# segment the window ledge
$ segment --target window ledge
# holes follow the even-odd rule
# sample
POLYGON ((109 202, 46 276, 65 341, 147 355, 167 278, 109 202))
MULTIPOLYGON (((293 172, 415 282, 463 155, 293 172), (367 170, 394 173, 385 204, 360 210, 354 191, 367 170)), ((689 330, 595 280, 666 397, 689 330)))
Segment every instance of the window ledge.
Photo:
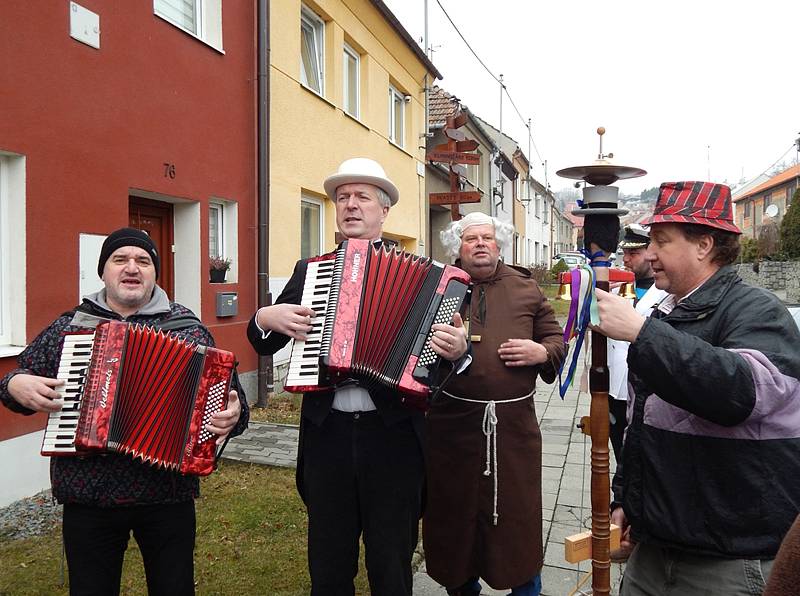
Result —
POLYGON ((415 156, 408 151, 403 147, 399 145, 390 139, 387 138, 391 146, 404 153, 410 157, 414 158, 415 156))
POLYGON ((371 130, 370 127, 365 124, 358 118, 348 113, 347 111, 343 110, 343 114, 349 119, 353 121, 368 131, 371 130))
POLYGON ((297 81, 300 87, 324 102, 334 109, 336 109, 337 106, 332 102, 311 88, 301 82, 297 81))
POLYGON ((171 20, 154 11, 154 15, 164 21, 168 23, 182 32, 186 35, 193 38, 219 53, 225 56, 225 51, 221 47, 217 47, 213 45, 204 39, 189 31, 179 25, 171 20))
POLYGON ((7 345, 3 346, 0 346, 0 358, 14 357, 18 355, 23 352, 26 346, 20 346, 7 345))

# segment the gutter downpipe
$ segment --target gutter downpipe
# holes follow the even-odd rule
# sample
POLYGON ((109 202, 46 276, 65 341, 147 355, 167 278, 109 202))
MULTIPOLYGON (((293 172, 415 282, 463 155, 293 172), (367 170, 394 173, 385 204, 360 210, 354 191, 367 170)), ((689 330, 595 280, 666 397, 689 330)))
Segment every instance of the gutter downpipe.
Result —
MULTIPOLYGON (((270 174, 269 164, 270 154, 269 150, 270 108, 269 85, 269 64, 270 56, 269 13, 270 5, 269 0, 257 0, 257 59, 258 73, 257 98, 258 124, 257 128, 258 166, 258 269, 258 308, 272 304, 272 297, 269 288, 269 196, 270 174)), ((258 396, 255 407, 267 408, 268 397, 274 393, 273 365, 272 355, 258 357, 258 396)))

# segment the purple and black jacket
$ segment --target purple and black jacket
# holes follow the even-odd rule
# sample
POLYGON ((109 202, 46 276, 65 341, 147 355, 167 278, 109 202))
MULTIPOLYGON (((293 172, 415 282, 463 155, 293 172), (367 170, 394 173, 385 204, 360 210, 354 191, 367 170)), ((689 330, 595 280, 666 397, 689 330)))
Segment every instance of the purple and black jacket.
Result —
POLYGON ((629 425, 625 440, 623 462, 614 479, 614 500, 623 505, 634 540, 699 554, 735 558, 773 558, 800 508, 800 334, 786 308, 769 292, 744 284, 732 267, 726 266, 717 273, 667 315, 658 311, 648 319, 629 351, 629 425))

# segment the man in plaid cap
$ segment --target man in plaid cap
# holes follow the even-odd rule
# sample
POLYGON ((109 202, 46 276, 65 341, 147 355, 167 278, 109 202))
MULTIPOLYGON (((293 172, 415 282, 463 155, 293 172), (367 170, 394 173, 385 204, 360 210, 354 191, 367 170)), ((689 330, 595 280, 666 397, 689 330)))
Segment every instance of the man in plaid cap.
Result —
POLYGON ((630 395, 623 461, 615 476, 612 521, 623 528, 623 549, 632 549, 620 594, 761 594, 776 553, 800 506, 800 334, 787 310, 772 293, 744 284, 732 266, 738 255, 740 230, 733 224, 729 187, 705 182, 663 183, 650 224, 650 243, 645 257, 653 267, 656 287, 669 293, 648 319, 636 312, 626 299, 598 290, 599 330, 611 338, 631 342, 628 354, 630 395))

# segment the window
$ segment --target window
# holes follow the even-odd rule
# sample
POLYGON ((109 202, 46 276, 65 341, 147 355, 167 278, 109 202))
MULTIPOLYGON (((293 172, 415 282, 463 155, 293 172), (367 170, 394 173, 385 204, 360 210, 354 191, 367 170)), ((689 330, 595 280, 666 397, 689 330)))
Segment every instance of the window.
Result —
POLYGON ((217 49, 222 51, 222 0, 153 0, 153 8, 155 14, 197 38, 217 49))
POLYGON ((750 218, 751 216, 751 203, 752 202, 748 201, 744 203, 744 217, 746 218, 750 218))
POLYGON ((0 356, 9 356, 18 354, 22 349, 9 346, 25 346, 25 291, 26 265, 25 248, 26 244, 25 231, 25 160, 23 156, 0 153, 0 356))
POLYGON ((224 242, 224 205, 216 202, 209 202, 209 257, 225 257, 224 242))
POLYGON ((764 196, 763 205, 763 213, 766 213, 767 207, 772 204, 771 195, 772 194, 767 194, 764 196))
POLYGON ((10 275, 9 268, 10 262, 11 244, 9 240, 8 203, 7 176, 4 157, 0 156, 0 345, 10 345, 10 275))
POLYGON ((543 223, 546 224, 549 222, 549 207, 547 198, 545 195, 543 206, 543 211, 542 215, 543 223))
POLYGON ((209 201, 208 207, 209 219, 208 229, 209 235, 209 257, 221 257, 230 259, 231 267, 226 278, 227 282, 236 282, 238 278, 238 203, 217 198, 209 201))
POLYGON ((474 188, 479 190, 484 186, 483 167, 483 160, 481 151, 479 149, 474 153, 479 156, 480 163, 476 165, 467 165, 467 179, 474 187, 474 188))
POLYGON ((541 207, 542 197, 537 192, 535 195, 535 212, 534 210, 535 217, 540 218, 541 216, 541 207))
POLYGON ((199 37, 202 35, 201 27, 201 11, 202 9, 200 0, 154 0, 154 9, 156 13, 185 30, 199 37))
POLYGON ((321 254, 323 243, 322 235, 323 225, 323 206, 320 201, 304 196, 301 201, 301 259, 310 258, 321 254))
POLYGON ((392 86, 389 87, 389 140, 400 147, 404 147, 404 130, 405 108, 405 96, 392 86))
POLYGON ((301 83, 319 94, 324 96, 324 21, 307 7, 303 6, 301 12, 301 83))
POLYGON ((360 70, 360 55, 352 48, 345 43, 343 50, 343 101, 344 109, 347 113, 355 118, 359 118, 360 70))

